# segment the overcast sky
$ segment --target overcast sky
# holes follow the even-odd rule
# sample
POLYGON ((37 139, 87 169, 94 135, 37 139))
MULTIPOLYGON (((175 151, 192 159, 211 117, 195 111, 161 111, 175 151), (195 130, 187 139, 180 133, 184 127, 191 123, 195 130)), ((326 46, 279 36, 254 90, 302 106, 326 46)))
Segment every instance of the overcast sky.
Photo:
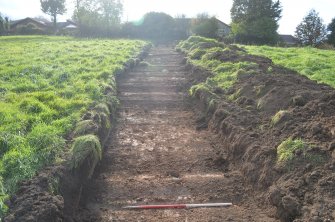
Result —
MULTIPOLYGON (((150 11, 165 12, 173 16, 184 14, 188 17, 193 17, 202 12, 206 12, 211 15, 215 16, 224 22, 229 24, 231 22, 230 15, 230 11, 232 4, 232 0, 123 0, 124 6, 123 21, 132 21, 141 18, 143 14, 150 11)), ((331 19, 335 17, 335 0, 281 0, 283 8, 282 18, 279 23, 280 25, 278 32, 281 34, 294 34, 295 28, 302 20, 309 10, 313 8, 318 12, 323 19, 325 24, 330 24, 331 19)), ((43 14, 40 9, 40 0, 0 0, 0 12, 8 16, 13 20, 27 17, 48 16, 43 14)), ((60 17, 60 20, 64 20, 71 17, 73 10, 73 4, 74 0, 66 0, 68 5, 68 10, 67 14, 60 17)))

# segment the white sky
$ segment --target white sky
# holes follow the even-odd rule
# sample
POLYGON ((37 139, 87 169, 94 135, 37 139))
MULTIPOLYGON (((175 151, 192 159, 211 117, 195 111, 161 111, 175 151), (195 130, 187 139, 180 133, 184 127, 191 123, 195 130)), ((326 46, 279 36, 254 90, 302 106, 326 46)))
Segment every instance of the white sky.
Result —
MULTIPOLYGON (((214 15, 225 23, 230 23, 230 11, 232 4, 232 0, 123 0, 124 6, 124 10, 123 21, 129 21, 136 20, 142 17, 147 12, 153 11, 169 13, 172 17, 180 14, 184 14, 188 17, 193 17, 199 13, 206 12, 211 15, 214 15)), ((281 0, 283 8, 282 18, 279 23, 280 25, 278 32, 281 34, 294 34, 295 28, 302 20, 309 10, 313 8, 318 12, 323 19, 325 24, 330 24, 331 19, 335 17, 335 0, 281 0)), ((49 17, 43 14, 40 9, 40 0, 0 0, 0 12, 8 16, 12 19, 18 19, 28 17, 42 16, 49 17)), ((60 17, 59 20, 64 20, 71 17, 73 9, 73 4, 74 0, 66 0, 68 5, 68 10, 67 14, 60 17)))

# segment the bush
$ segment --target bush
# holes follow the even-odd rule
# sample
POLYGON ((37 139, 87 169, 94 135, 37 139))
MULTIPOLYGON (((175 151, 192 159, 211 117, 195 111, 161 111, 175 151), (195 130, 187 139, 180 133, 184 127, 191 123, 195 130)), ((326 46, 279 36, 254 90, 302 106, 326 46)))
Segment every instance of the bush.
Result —
POLYGON ((218 29, 218 23, 215 17, 211 17, 213 18, 205 18, 195 19, 192 23, 191 29, 194 34, 197 35, 209 38, 216 38, 219 36, 217 35, 218 29))
POLYGON ((166 41, 173 40, 175 37, 174 28, 175 30, 175 20, 169 15, 164 13, 150 12, 146 14, 145 14, 143 18, 142 22, 139 27, 139 29, 141 37, 155 41, 166 41))

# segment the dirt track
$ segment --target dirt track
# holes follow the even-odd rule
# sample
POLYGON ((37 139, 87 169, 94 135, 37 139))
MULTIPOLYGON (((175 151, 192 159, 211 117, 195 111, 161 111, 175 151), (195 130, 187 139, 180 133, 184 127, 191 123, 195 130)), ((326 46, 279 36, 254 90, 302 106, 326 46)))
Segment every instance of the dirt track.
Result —
POLYGON ((160 47, 152 49, 146 60, 149 66, 138 67, 121 78, 119 82, 119 96, 122 104, 121 115, 116 131, 110 139, 110 144, 94 179, 85 192, 86 200, 77 217, 77 221, 277 221, 267 215, 273 215, 273 211, 261 209, 251 195, 253 189, 244 185, 244 180, 240 172, 225 169, 215 153, 216 139, 213 134, 206 130, 197 131, 195 113, 190 110, 183 84, 185 80, 185 71, 181 63, 183 56, 176 53, 172 48, 160 47), (207 202, 233 202, 235 206, 227 208, 207 208, 187 210, 174 209, 170 210, 122 210, 122 206, 133 204, 202 203, 207 202))

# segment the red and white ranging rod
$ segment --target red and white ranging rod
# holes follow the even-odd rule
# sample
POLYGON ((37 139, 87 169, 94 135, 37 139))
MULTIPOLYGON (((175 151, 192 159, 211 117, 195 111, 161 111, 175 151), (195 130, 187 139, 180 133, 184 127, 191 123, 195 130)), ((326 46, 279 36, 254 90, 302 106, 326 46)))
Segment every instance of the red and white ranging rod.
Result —
POLYGON ((210 207, 226 207, 234 205, 231 203, 205 203, 203 204, 172 204, 154 205, 144 205, 132 206, 128 206, 122 207, 125 209, 172 209, 187 209, 191 208, 210 207))

